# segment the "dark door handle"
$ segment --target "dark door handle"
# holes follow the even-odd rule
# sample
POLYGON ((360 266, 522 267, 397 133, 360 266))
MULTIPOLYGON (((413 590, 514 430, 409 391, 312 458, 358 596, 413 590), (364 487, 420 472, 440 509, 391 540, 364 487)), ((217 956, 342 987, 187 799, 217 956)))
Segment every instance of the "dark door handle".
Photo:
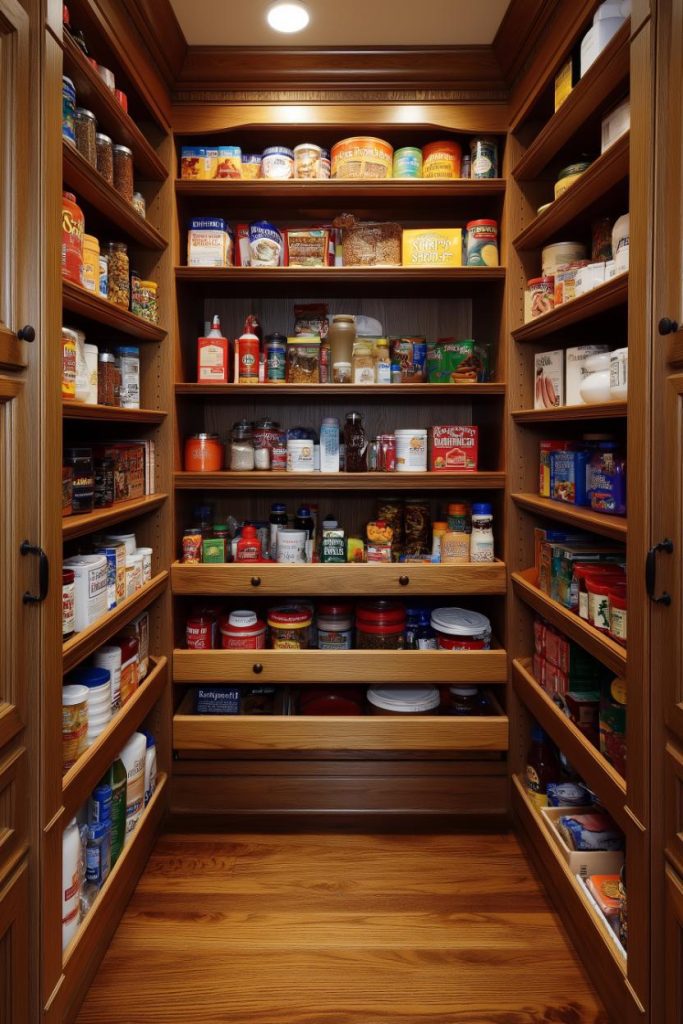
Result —
POLYGON ((17 339, 32 343, 35 340, 36 334, 34 327, 30 324, 20 328, 17 332, 17 339))
POLYGON ((659 334, 664 336, 678 331, 679 327, 678 322, 668 317, 664 317, 659 320, 658 328, 659 334))
POLYGON ((254 587, 259 587, 261 584, 261 578, 258 576, 253 576, 251 579, 251 585, 254 587))
POLYGON ((660 596, 655 596, 656 582, 656 557, 659 552, 672 553, 674 549, 673 543, 670 539, 666 538, 652 547, 648 552, 646 560, 646 566, 645 573, 647 593, 650 599, 655 603, 667 606, 671 604, 671 595, 664 590, 660 596))
POLYGON ((399 584, 402 586, 408 586, 410 582, 409 576, 405 575, 401 575, 399 578, 399 584))
POLYGON ((252 669, 255 674, 261 674, 263 671, 263 665, 260 663, 255 663, 252 669))
POLYGON ((30 555, 37 555, 39 558, 39 591, 38 596, 27 591, 23 595, 23 603, 28 604, 33 604, 43 602, 48 595, 49 585, 49 560, 40 546, 32 545, 26 540, 20 545, 20 552, 22 556, 30 555))

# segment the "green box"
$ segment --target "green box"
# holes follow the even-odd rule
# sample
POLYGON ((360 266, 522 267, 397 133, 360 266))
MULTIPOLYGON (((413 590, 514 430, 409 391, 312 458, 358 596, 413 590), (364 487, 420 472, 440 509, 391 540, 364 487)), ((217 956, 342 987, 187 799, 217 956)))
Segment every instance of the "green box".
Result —
POLYGON ((221 538, 205 538, 202 542, 202 559, 203 563, 225 563, 225 541, 221 538))

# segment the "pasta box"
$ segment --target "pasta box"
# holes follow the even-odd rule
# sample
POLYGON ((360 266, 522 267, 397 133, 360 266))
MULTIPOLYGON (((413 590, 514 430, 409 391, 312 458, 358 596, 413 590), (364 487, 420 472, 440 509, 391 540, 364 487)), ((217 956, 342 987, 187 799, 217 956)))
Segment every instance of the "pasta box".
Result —
POLYGON ((454 471, 469 472, 476 472, 478 468, 478 426, 437 425, 430 428, 430 470, 438 472, 454 471))
POLYGON ((402 258, 403 266, 413 266, 458 267, 462 265, 462 228, 423 228, 421 229, 404 229, 402 239, 402 258))

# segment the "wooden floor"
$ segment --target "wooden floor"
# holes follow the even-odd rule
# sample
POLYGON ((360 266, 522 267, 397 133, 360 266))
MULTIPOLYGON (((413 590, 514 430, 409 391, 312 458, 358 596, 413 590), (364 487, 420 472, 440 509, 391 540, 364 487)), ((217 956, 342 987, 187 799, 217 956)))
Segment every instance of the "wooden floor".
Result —
POLYGON ((160 839, 77 1021, 81 1024, 391 1024, 603 1024, 608 1020, 513 835, 366 835, 332 832, 311 834, 168 834, 160 839))

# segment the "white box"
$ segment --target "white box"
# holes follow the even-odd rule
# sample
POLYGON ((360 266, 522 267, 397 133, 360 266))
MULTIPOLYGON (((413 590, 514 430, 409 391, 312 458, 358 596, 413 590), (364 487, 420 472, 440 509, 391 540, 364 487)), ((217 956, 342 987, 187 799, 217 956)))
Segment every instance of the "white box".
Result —
POLYGON ((586 33, 581 43, 580 54, 580 73, 582 78, 597 58, 624 23, 630 14, 630 0, 609 0, 599 6, 594 16, 592 28, 586 33))
POLYGON ((564 350, 559 350, 535 354, 534 362, 534 409, 555 408, 564 405, 564 350))
POLYGON ((601 153, 603 153, 621 136, 630 130, 630 100, 627 98, 603 118, 601 128, 601 153))
POLYGON ((608 345, 596 344, 589 344, 566 349, 565 357, 565 397, 567 406, 584 404, 580 392, 581 385, 590 372, 586 368, 586 361, 593 355, 610 351, 608 345))
POLYGON ((605 282, 605 262, 598 262, 589 264, 579 269, 577 274, 575 286, 575 294, 577 297, 591 291, 605 282))
POLYGON ((543 807, 540 812, 544 822, 563 857, 573 874, 578 875, 585 879, 591 875, 600 874, 618 874, 624 862, 624 851, 576 851, 569 848, 561 835, 557 830, 556 825, 560 818, 565 816, 584 815, 590 812, 590 808, 582 807, 578 808, 564 807, 543 807))

